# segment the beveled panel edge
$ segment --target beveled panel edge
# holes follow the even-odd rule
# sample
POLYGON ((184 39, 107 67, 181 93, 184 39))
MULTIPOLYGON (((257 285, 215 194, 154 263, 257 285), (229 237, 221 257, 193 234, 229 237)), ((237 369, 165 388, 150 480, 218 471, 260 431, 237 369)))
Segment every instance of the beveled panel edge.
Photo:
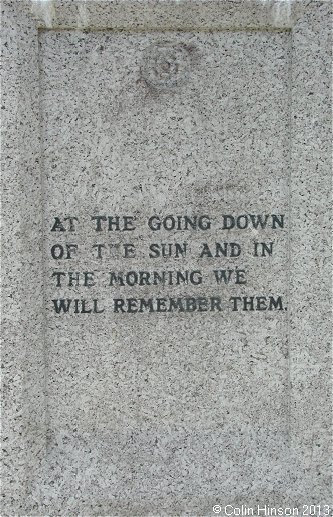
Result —
POLYGON ((296 21, 306 8, 305 0, 151 0, 146 2, 139 0, 31 0, 31 11, 39 29, 63 29, 100 30, 104 29, 117 30, 148 31, 192 31, 241 30, 286 30, 291 29, 296 21))

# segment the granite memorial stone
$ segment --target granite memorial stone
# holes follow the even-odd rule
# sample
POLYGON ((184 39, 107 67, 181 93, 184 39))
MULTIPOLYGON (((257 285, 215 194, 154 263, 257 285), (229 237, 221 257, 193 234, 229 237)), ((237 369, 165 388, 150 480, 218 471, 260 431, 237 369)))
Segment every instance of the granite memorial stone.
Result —
POLYGON ((331 515, 332 498, 330 470, 331 404, 329 207, 330 203, 330 2, 322 1, 91 1, 2 1, 3 42, 3 226, 4 330, 3 367, 4 515, 146 516, 151 515, 331 515))

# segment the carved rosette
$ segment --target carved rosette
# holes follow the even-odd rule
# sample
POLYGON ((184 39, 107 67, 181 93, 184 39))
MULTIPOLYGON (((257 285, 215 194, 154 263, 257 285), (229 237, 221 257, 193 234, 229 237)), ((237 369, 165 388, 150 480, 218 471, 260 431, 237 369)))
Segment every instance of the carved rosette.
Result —
POLYGON ((187 80, 190 67, 190 58, 188 49, 184 45, 165 42, 150 46, 146 49, 141 70, 141 75, 147 84, 156 88, 165 89, 176 87, 181 85, 187 80))

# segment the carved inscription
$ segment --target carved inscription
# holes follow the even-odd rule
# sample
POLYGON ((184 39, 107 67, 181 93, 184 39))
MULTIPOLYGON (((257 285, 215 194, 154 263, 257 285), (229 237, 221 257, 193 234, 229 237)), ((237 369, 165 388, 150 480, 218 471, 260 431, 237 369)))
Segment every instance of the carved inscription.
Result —
POLYGON ((54 242, 50 245, 49 252, 51 263, 55 265, 50 274, 52 286, 66 295, 55 297, 50 301, 52 310, 59 316, 69 314, 103 314, 107 309, 116 315, 148 313, 203 313, 284 311, 288 309, 282 293, 262 292, 253 292, 246 267, 242 266, 242 260, 273 260, 276 249, 276 235, 285 229, 285 214, 223 214, 213 218, 208 214, 186 215, 153 215, 143 220, 133 215, 111 215, 103 214, 91 215, 89 220, 82 221, 80 216, 66 215, 55 216, 49 227, 54 242), (87 296, 83 298, 73 295, 79 289, 88 290, 99 288, 109 291, 109 304, 103 299, 87 296), (228 238, 231 229, 233 237, 251 231, 255 237, 245 239, 228 238), (93 239, 88 244, 77 238, 82 230, 93 239), (98 264, 98 268, 93 267, 79 270, 76 266, 83 263, 98 264), (227 293, 230 287, 239 288, 240 293, 227 293), (269 235, 269 240, 260 239, 260 231, 265 231, 265 236, 269 235), (136 239, 137 234, 143 237, 146 231, 147 238, 136 239), (199 235, 200 239, 192 240, 193 235, 199 235), (164 238, 172 234, 173 239, 164 238), (204 290, 209 286, 209 294, 204 290))

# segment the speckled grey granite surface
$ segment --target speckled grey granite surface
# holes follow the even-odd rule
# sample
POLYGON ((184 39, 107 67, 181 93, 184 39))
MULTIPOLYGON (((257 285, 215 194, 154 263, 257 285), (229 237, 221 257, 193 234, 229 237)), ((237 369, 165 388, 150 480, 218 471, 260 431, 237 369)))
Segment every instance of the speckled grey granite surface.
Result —
POLYGON ((6 499, 0 510, 2 515, 27 514, 27 497, 33 477, 40 468, 40 462, 45 455, 46 432, 45 421, 45 368, 43 320, 42 269, 42 242, 40 238, 42 225, 42 200, 41 193, 39 123, 39 87, 37 29, 33 20, 26 15, 30 11, 20 2, 1 2, 1 13, 2 80, 1 89, 1 154, 2 176, 2 233, 1 244, 2 258, 1 262, 2 282, 2 347, 1 351, 2 367, 2 420, 1 433, 3 449, 2 458, 2 494, 6 499))
POLYGON ((213 505, 221 505, 221 516, 243 505, 256 511, 257 505, 283 508, 307 505, 331 505, 330 451, 331 397, 329 208, 330 202, 330 65, 329 2, 108 2, 32 2, 4 0, 2 7, 4 80, 3 85, 3 233, 4 309, 3 383, 4 503, 2 515, 169 515, 214 515, 213 505), (188 297, 222 297, 223 311, 115 313, 114 299, 188 297), (109 286, 107 272, 180 270, 203 271, 203 285, 109 286), (151 215, 209 215, 213 226, 208 230, 154 231, 146 225, 151 215), (284 214, 284 228, 222 230, 222 214, 284 214), (281 311, 233 311, 229 296, 282 296, 281 311), (101 314, 55 314, 52 299, 99 299, 101 314), (136 228, 133 232, 95 232, 91 216, 134 216, 136 228), (56 286, 54 272, 95 271, 96 286, 56 286), (243 251, 240 257, 199 257, 203 243, 238 242, 243 251), (247 284, 217 286, 211 271, 224 267, 246 269, 247 284), (187 258, 149 257, 149 244, 188 243, 187 258), (100 260, 92 250, 95 244, 135 244, 135 258, 106 254, 100 260), (50 249, 71 243, 79 247, 74 259, 53 260, 50 249), (78 217, 74 232, 50 232, 56 217, 78 217), (274 243, 274 254, 268 258, 252 256, 255 241, 274 243))

